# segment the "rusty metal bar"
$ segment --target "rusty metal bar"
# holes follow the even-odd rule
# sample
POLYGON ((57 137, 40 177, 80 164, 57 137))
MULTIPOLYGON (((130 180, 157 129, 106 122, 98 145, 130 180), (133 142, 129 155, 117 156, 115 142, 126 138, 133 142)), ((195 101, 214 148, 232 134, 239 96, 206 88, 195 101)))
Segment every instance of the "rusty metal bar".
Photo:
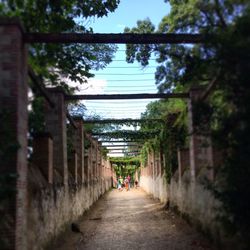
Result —
POLYGON ((102 147, 109 148, 115 148, 118 147, 116 148, 123 147, 121 148, 128 147, 142 147, 142 145, 134 144, 117 144, 115 145, 102 145, 102 147))
POLYGON ((131 122, 131 123, 135 122, 134 123, 153 122, 160 122, 164 123, 164 120, 162 119, 103 119, 99 120, 84 120, 84 123, 87 124, 96 124, 94 123, 101 124, 118 123, 127 123, 131 122))
POLYGON ((186 34, 188 33, 180 34, 175 34, 171 33, 165 34, 133 34, 129 33, 111 34, 103 34, 95 33, 97 34, 69 33, 24 33, 24 39, 25 43, 103 43, 126 44, 187 44, 204 43, 205 39, 204 35, 198 34, 186 34))
POLYGON ((189 93, 176 93, 156 94, 152 94, 142 93, 140 94, 118 94, 104 95, 106 94, 100 95, 67 95, 65 96, 66 100, 104 100, 123 99, 157 99, 166 98, 164 99, 171 98, 189 98, 189 93))
POLYGON ((115 140, 110 140, 98 138, 98 142, 105 143, 119 143, 123 142, 124 143, 128 143, 135 142, 133 143, 137 142, 140 143, 142 142, 143 144, 144 140, 145 139, 137 139, 139 138, 135 139, 127 140, 128 139, 123 140, 119 140, 113 141, 115 140))

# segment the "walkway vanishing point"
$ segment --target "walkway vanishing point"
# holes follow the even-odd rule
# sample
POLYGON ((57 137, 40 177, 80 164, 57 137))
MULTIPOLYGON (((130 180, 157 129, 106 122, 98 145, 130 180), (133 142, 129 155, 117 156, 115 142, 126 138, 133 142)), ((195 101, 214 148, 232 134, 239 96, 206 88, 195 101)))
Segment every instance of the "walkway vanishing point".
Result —
POLYGON ((72 249, 99 250, 111 250, 136 249, 150 250, 154 249, 161 250, 211 250, 213 249, 209 243, 183 220, 179 218, 172 212, 164 208, 162 204, 145 193, 141 188, 124 191, 119 191, 115 189, 105 194, 101 199, 97 201, 91 209, 77 222, 83 234, 83 238, 80 234, 72 232, 69 227, 66 232, 62 235, 54 245, 49 248, 51 250, 67 250, 72 249))

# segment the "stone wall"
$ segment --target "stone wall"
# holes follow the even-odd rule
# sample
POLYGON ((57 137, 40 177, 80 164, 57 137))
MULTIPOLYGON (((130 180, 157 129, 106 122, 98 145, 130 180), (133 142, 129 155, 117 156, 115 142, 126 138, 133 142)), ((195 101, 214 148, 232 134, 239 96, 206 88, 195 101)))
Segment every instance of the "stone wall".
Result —
MULTIPOLYGON (((217 201, 209 190, 205 188, 205 181, 209 178, 211 171, 209 167, 205 166, 199 169, 199 173, 196 174, 195 180, 193 180, 190 170, 188 152, 190 152, 186 149, 182 151, 184 152, 178 151, 179 159, 179 164, 178 168, 171 179, 171 181, 168 185, 164 174, 153 175, 154 172, 153 167, 155 163, 151 161, 147 166, 141 168, 140 186, 148 193, 157 198, 167 206, 173 209, 189 222, 195 226, 200 231, 211 237, 217 243, 221 241, 221 235, 222 233, 216 217, 216 211, 220 207, 220 203, 217 201)), ((153 159, 152 154, 149 158, 153 159)))
POLYGON ((0 223, 0 240, 1 248, 10 249, 26 249, 26 234, 25 234, 27 223, 27 204, 26 200, 27 190, 27 103, 27 51, 26 47, 23 43, 23 36, 24 30, 21 24, 16 20, 7 20, 0 18, 0 139, 0 164, 1 186, 2 197, 0 205, 0 214, 1 218, 0 223), (9 195, 5 198, 7 191, 9 195), (16 193, 12 191, 17 189, 16 193))
MULTIPOLYGON (((112 187, 112 180, 109 175, 89 183, 89 185, 83 184, 74 184, 70 185, 66 188, 61 184, 62 177, 57 173, 54 174, 54 185, 49 185, 42 172, 38 167, 32 165, 29 167, 28 203, 28 247, 27 249, 37 250, 35 249, 42 249, 62 232, 65 230, 65 227, 69 227, 71 223, 78 219, 100 196, 112 187)), ((106 161, 103 167, 111 172, 106 161)))

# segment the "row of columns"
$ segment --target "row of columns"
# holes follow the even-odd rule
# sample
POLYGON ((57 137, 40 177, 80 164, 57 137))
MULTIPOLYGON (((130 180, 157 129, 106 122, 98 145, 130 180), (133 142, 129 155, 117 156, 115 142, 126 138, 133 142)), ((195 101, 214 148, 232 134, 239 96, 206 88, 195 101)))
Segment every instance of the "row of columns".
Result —
MULTIPOLYGON (((214 168, 220 161, 220 153, 213 147, 211 139, 209 136, 199 133, 196 131, 194 123, 194 107, 195 103, 202 95, 204 89, 198 88, 192 88, 190 91, 190 97, 188 100, 188 122, 189 140, 189 144, 188 148, 184 148, 178 149, 177 155, 178 159, 178 167, 179 177, 180 179, 185 169, 190 168, 191 180, 193 182, 195 182, 197 176, 202 167, 206 167, 206 177, 211 180, 215 179, 214 178, 214 168)), ((142 175, 150 176, 154 179, 159 175, 163 175, 164 158, 163 154, 159 153, 157 154, 151 150, 148 154, 147 168, 142 168, 142 175)))
POLYGON ((64 92, 59 88, 48 89, 52 102, 55 104, 53 108, 46 103, 45 108, 45 122, 46 132, 35 136, 33 146, 34 144, 34 150, 33 163, 38 166, 42 170, 48 181, 51 185, 53 182, 53 168, 63 177, 63 184, 66 185, 69 183, 69 171, 71 172, 75 183, 88 185, 94 183, 101 178, 102 174, 101 168, 102 168, 101 144, 95 139, 88 134, 85 135, 84 128, 84 121, 80 118, 74 118, 73 121, 75 126, 72 130, 73 151, 69 155, 70 161, 68 161, 67 142, 66 110, 65 109, 64 92), (89 147, 85 150, 84 140, 89 140, 89 147))
MULTIPOLYGON (((27 196, 28 166, 27 158, 28 154, 28 101, 27 48, 24 42, 24 30, 21 24, 16 19, 0 19, 0 131, 0 172, 2 180, 1 186, 2 192, 12 190, 6 199, 0 205, 0 214, 4 214, 4 220, 0 224, 0 233, 6 244, 1 246, 5 249, 28 249, 27 242, 27 206, 28 200, 27 196)), ((47 90, 54 104, 52 108, 47 102, 44 109, 46 133, 34 136, 33 153, 33 160, 39 167, 50 184, 54 184, 54 170, 58 171, 62 177, 62 182, 67 188, 69 181, 69 169, 73 174, 74 182, 80 184, 89 184, 100 180, 103 171, 101 161, 100 145, 94 139, 90 139, 91 145, 86 154, 84 144, 84 125, 82 119, 76 119, 73 138, 74 152, 73 163, 69 168, 68 164, 67 145, 67 129, 65 103, 64 92, 58 88, 52 88, 47 90)), ((112 170, 106 165, 105 174, 110 174, 110 179, 112 176, 112 170)))

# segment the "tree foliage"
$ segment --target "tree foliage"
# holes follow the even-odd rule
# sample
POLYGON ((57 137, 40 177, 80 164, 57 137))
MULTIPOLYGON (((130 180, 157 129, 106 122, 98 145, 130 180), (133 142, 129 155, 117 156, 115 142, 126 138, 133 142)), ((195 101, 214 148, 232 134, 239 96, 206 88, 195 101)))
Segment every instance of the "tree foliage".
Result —
MULTIPOLYGON (((109 12, 113 12, 119 4, 119 0, 87 0, 83 1, 77 0, 66 0, 60 1, 42 0, 38 1, 32 0, 23 1, 17 0, 7 0, 0 3, 0 16, 10 16, 19 17, 23 23, 27 32, 42 32, 46 33, 55 32, 66 32, 91 33, 94 31, 89 26, 91 19, 108 15, 109 12)), ((90 73, 90 69, 98 70, 104 68, 112 59, 112 55, 116 50, 116 46, 91 44, 90 45, 78 44, 36 44, 29 47, 29 62, 37 74, 41 75, 45 82, 51 84, 64 86, 65 89, 69 89, 65 81, 66 78, 73 81, 77 81, 81 83, 85 82, 87 78, 94 75, 90 73)))

